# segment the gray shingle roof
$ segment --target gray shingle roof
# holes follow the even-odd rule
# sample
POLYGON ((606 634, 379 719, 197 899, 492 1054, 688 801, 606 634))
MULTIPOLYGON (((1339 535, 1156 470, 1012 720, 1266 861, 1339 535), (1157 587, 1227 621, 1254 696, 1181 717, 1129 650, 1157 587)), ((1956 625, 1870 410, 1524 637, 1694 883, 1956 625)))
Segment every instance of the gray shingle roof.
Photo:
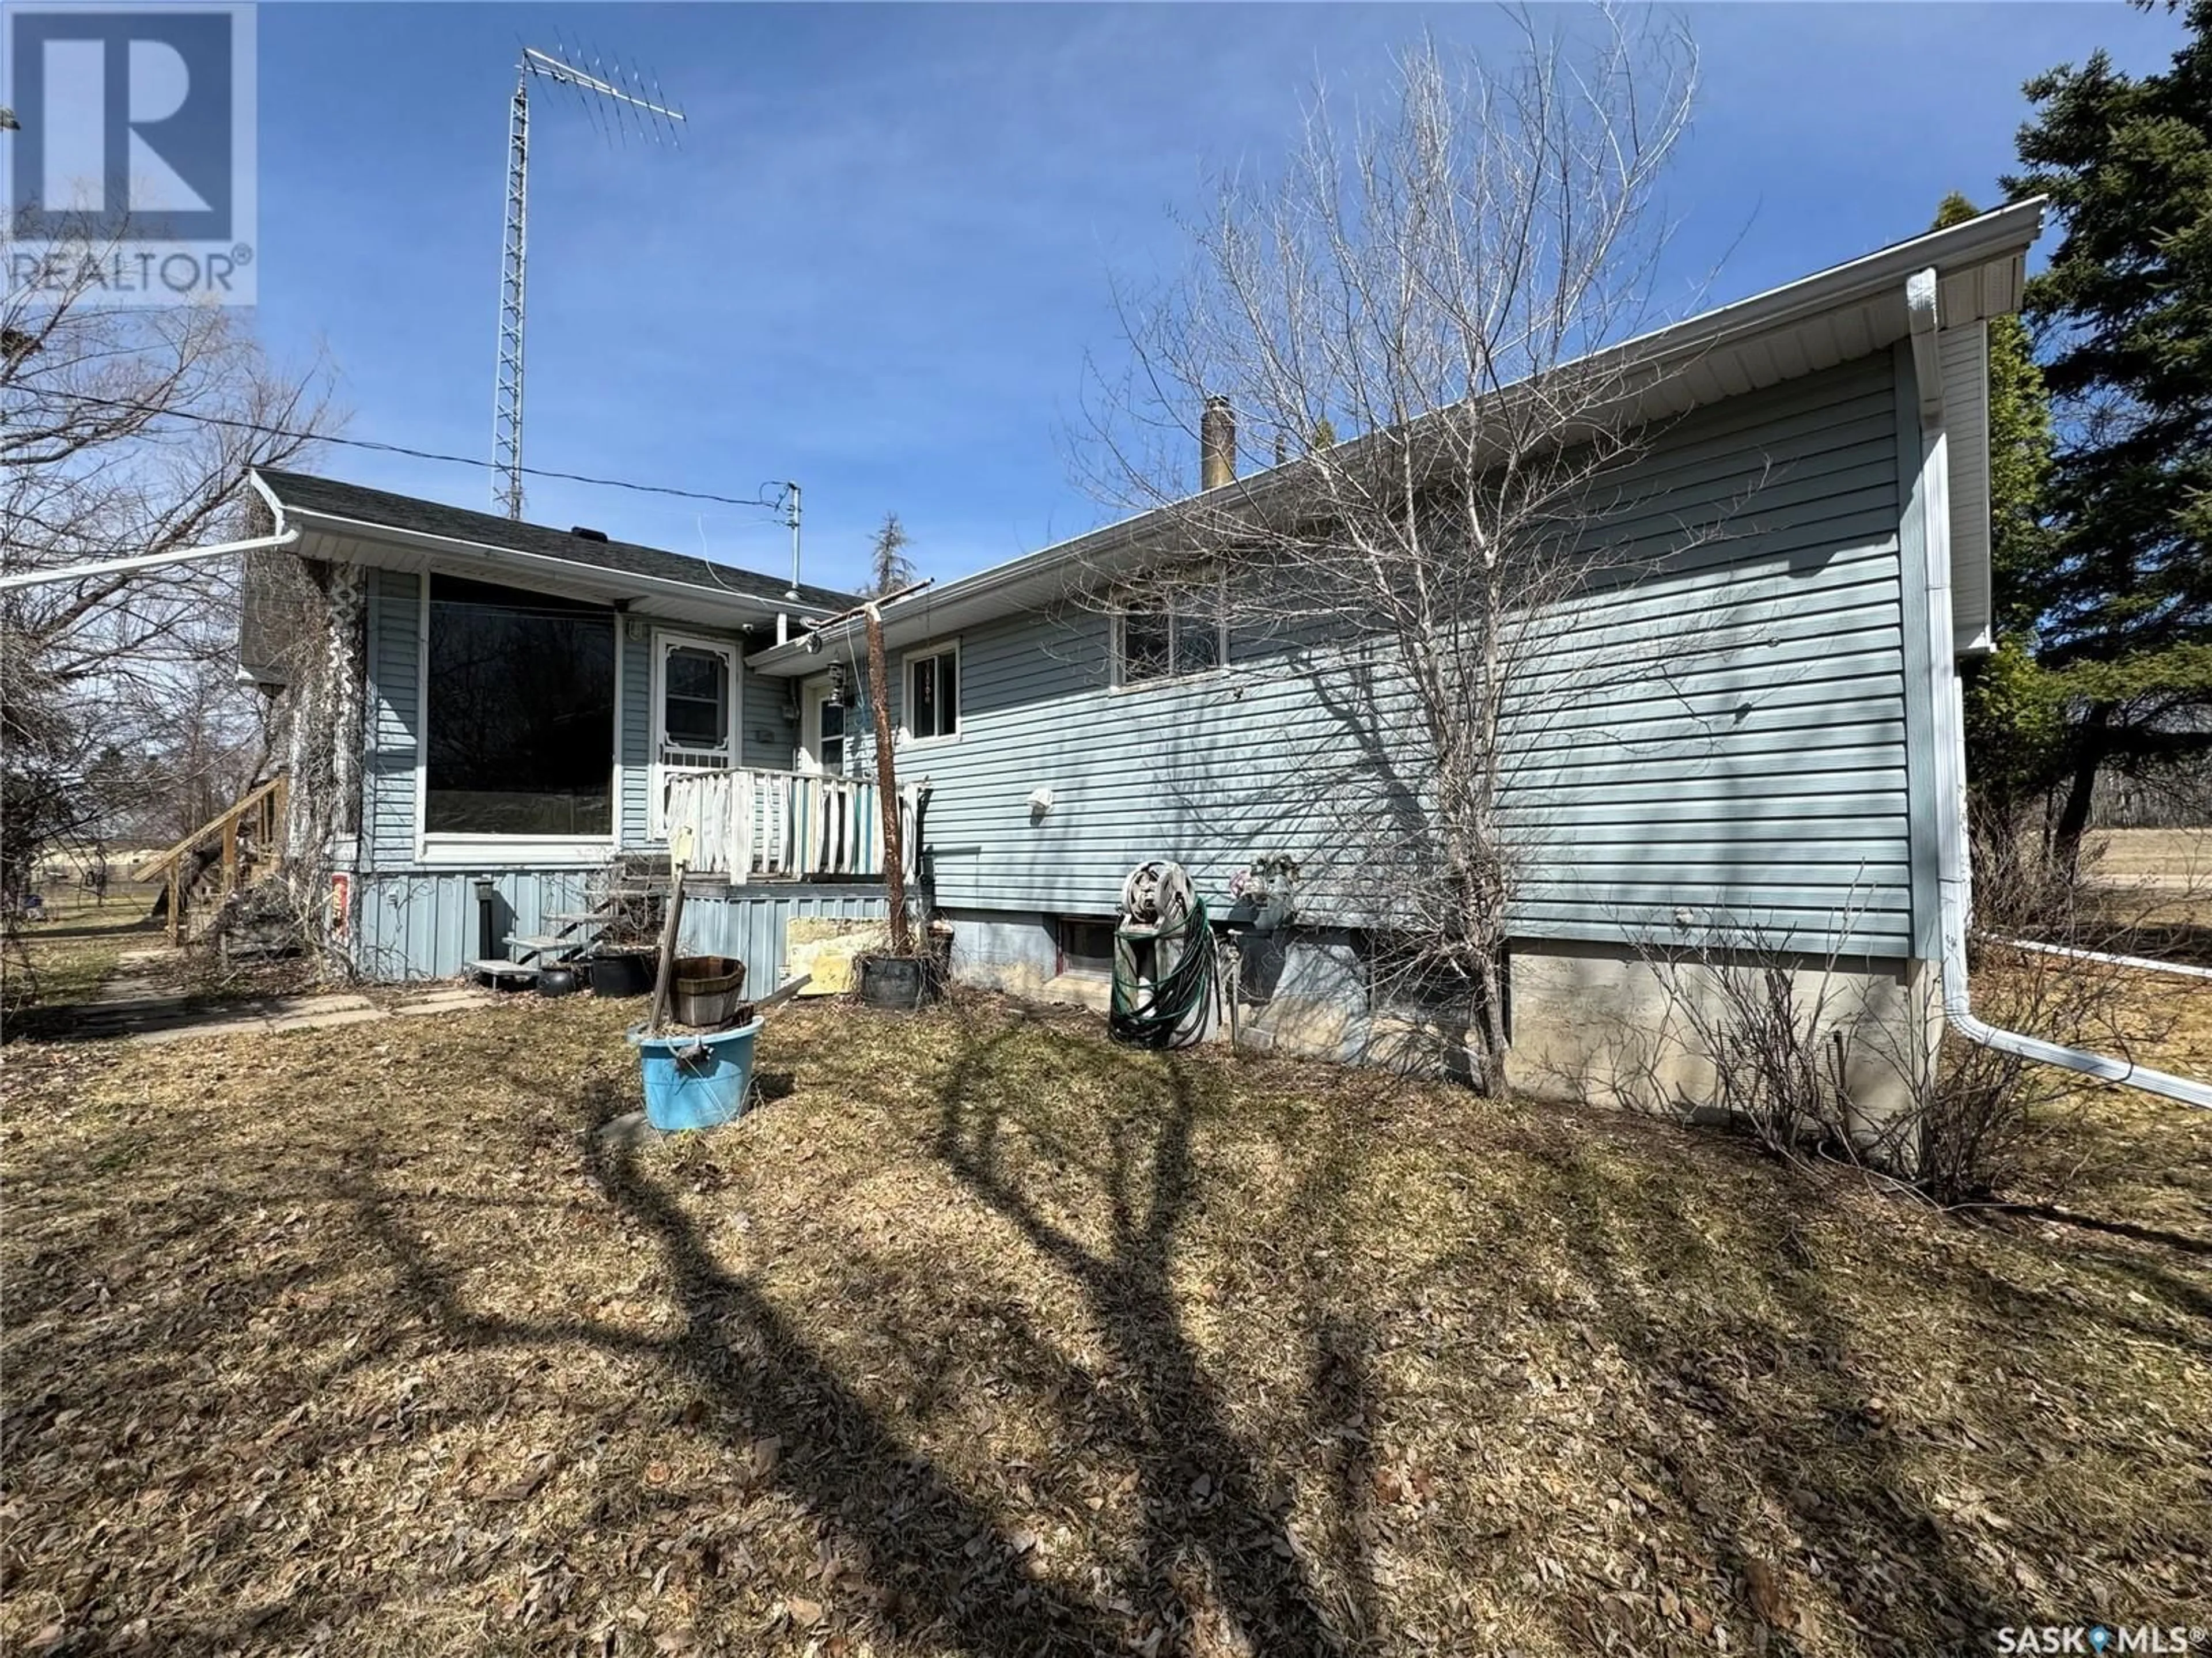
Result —
MULTIPOLYGON (((615 540, 599 542, 556 529, 307 474, 263 469, 259 476, 287 508, 559 559, 571 563, 701 586, 735 584, 773 604, 787 592, 787 578, 708 562, 699 556, 678 554, 615 540)), ((799 590, 803 605, 840 611, 856 602, 855 595, 803 582, 799 590)))

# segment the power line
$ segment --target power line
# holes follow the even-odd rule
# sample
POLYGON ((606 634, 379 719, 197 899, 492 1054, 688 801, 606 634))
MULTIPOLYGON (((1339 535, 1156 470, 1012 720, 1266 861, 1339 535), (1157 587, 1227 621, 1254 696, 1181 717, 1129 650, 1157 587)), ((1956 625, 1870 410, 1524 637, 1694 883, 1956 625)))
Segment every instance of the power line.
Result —
MULTIPOLYGON (((305 442, 326 443, 434 462, 502 470, 498 463, 386 442, 295 430, 237 418, 179 410, 155 410, 155 418, 183 420, 305 442)), ((780 486, 776 495, 741 498, 674 487, 526 466, 520 470, 529 476, 584 484, 727 505, 781 510, 786 504, 787 486, 780 486)), ((133 409, 142 406, 125 399, 108 398, 85 392, 46 391, 37 394, 110 408, 133 409)))

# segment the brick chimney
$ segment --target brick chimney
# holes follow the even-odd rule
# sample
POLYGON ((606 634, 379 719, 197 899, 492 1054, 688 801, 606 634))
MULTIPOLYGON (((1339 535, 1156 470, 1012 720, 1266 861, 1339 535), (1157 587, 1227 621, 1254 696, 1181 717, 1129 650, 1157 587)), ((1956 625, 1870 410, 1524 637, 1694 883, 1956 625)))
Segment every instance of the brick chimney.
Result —
POLYGON ((1212 490, 1232 481, 1236 478, 1237 439, 1235 414, 1228 397, 1215 395, 1206 398, 1200 422, 1201 489, 1212 490))

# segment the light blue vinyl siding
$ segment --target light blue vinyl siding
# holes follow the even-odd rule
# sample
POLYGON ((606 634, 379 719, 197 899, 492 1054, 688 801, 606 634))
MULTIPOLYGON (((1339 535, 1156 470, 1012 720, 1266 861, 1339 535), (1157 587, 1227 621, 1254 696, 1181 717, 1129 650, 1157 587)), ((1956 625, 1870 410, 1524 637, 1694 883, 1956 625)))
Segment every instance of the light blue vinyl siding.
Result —
POLYGON ((645 845, 647 840, 653 712, 651 705, 652 644, 630 639, 625 628, 621 639, 618 749, 620 758, 620 842, 624 848, 645 845))
MULTIPOLYGON (((1758 927, 1796 946, 1907 954, 1911 920, 1899 549, 1898 426, 1892 361, 1886 354, 1706 409, 1668 432, 1617 497, 1606 535, 1644 558, 1635 581, 1578 599, 1549 627, 1508 720, 1506 814, 1525 850, 1513 914, 1521 937, 1612 940, 1648 932, 1687 943, 1717 930, 1758 927), (1686 548, 1684 525, 1716 524, 1723 533, 1686 548)), ((957 742, 902 749, 902 780, 933 782, 925 839, 938 902, 945 908, 1111 914, 1127 870, 1149 857, 1183 861, 1211 896, 1255 855, 1280 851, 1325 865, 1328 830, 1310 803, 1362 720, 1339 717, 1289 658, 1261 659, 1185 682, 1108 689, 1108 623, 1100 615, 1010 618, 962 635, 962 730, 957 742), (1029 796, 1051 788, 1053 807, 1033 822, 1029 796)))
MULTIPOLYGON (((558 926, 549 917, 584 911, 593 881, 604 880, 605 869, 415 871, 362 877, 357 896, 352 945, 356 966, 368 978, 386 981, 450 977, 481 950, 477 879, 489 879, 495 885, 494 950, 505 956, 504 936, 553 932, 558 926)), ((880 920, 887 912, 880 887, 793 885, 701 891, 687 895, 679 945, 685 954, 722 954, 746 963, 749 985, 763 994, 781 978, 786 924, 795 916, 880 920)))
POLYGON ((741 763, 747 768, 772 770, 792 770, 799 736, 793 682, 763 676, 746 667, 743 675, 743 715, 740 738, 741 763))
POLYGON ((410 574, 374 569, 370 572, 366 598, 368 685, 365 705, 368 741, 363 769, 362 843, 364 868, 390 868, 415 861, 417 773, 420 756, 420 578, 410 574))

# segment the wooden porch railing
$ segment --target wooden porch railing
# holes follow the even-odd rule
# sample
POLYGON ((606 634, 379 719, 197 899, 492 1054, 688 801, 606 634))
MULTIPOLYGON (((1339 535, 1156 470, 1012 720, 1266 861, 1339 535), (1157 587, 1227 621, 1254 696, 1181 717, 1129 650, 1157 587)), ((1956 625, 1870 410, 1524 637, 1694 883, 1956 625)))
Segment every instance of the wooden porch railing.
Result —
MULTIPOLYGON (((876 784, 864 780, 752 769, 679 774, 668 779, 665 818, 671 836, 688 826, 693 835, 692 872, 739 879, 881 878, 884 869, 884 836, 876 784)), ((908 874, 913 873, 915 791, 901 790, 908 874)))
POLYGON ((184 860, 217 836, 221 837, 222 895, 224 898, 273 872, 282 862, 281 845, 285 829, 288 799, 288 775, 281 771, 144 866, 138 876, 141 880, 167 879, 167 938, 174 945, 181 938, 183 897, 193 878, 184 872, 184 860), (250 869, 240 863, 241 834, 255 853, 250 869))

